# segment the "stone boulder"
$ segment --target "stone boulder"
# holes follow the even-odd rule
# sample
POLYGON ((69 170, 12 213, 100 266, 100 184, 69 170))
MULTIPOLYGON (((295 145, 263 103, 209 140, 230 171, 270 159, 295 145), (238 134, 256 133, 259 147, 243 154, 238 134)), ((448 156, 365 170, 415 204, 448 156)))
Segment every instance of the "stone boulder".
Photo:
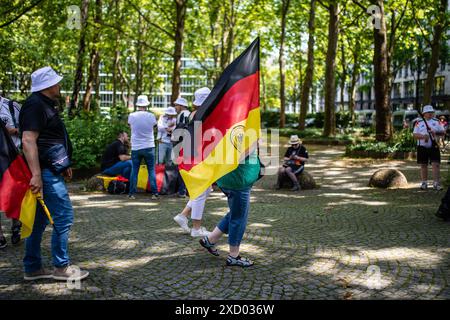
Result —
POLYGON ((85 186, 86 186, 87 191, 104 191, 104 184, 103 179, 97 177, 101 174, 97 174, 88 179, 85 186))
POLYGON ((384 188, 398 188, 406 186, 408 183, 406 178, 404 174, 400 171, 396 169, 380 169, 375 172, 370 179, 369 183, 369 187, 384 188))
MULTIPOLYGON (((296 175, 302 190, 307 190, 316 188, 316 183, 312 175, 305 171, 303 171, 303 172, 297 175, 296 175)), ((281 182, 281 188, 292 188, 293 184, 291 180, 287 175, 283 175, 281 182)))

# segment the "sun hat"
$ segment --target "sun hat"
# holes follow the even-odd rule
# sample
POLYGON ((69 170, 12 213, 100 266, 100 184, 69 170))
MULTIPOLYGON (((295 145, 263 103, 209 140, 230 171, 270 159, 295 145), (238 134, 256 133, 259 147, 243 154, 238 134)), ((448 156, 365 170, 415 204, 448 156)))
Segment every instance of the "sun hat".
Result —
POLYGON ((206 99, 210 93, 212 91, 208 88, 206 86, 195 91, 194 95, 194 99, 193 104, 198 107, 201 106, 206 99))
POLYGON ((146 107, 150 105, 150 103, 148 99, 147 95, 139 95, 137 99, 136 106, 139 106, 146 107))
POLYGON ((165 115, 168 115, 173 116, 177 115, 177 113, 174 107, 168 107, 165 111, 165 115))
POLYGON ((47 66, 39 69, 35 71, 31 74, 31 82, 32 80, 31 92, 37 92, 51 87, 59 83, 63 78, 63 77, 57 74, 51 67, 47 66))
POLYGON ((430 105, 425 105, 423 108, 422 114, 423 113, 433 113, 435 112, 432 106, 430 105))
POLYGON ((178 97, 174 103, 174 105, 180 105, 186 107, 188 107, 188 102, 185 98, 179 97, 179 99, 178 97))
POLYGON ((299 144, 303 143, 302 142, 297 135, 291 135, 289 142, 290 145, 299 144))

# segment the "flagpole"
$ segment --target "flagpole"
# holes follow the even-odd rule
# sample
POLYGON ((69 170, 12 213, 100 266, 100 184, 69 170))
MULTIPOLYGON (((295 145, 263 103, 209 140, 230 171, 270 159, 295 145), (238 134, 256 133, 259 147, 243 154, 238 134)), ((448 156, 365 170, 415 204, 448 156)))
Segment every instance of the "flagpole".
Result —
POLYGON ((40 193, 38 193, 37 198, 49 220, 51 225, 54 225, 54 223, 50 213, 40 193))

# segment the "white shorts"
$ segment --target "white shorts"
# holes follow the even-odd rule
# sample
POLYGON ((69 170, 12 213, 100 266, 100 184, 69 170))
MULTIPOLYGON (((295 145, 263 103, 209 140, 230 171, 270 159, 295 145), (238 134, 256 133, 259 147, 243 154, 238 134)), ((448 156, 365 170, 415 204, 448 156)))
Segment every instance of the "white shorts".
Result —
POLYGON ((206 201, 206 199, 213 189, 210 187, 208 187, 206 191, 204 192, 194 200, 189 200, 188 204, 187 202, 187 207, 191 208, 191 219, 196 220, 202 220, 203 213, 206 201))

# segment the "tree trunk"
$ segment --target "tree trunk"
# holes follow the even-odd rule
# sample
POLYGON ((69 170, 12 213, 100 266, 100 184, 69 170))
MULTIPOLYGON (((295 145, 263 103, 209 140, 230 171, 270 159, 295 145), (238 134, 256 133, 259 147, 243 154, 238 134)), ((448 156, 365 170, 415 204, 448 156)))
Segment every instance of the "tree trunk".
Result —
POLYGON ((284 47, 285 43, 286 29, 286 19, 287 13, 289 8, 290 0, 282 0, 281 23, 280 47, 279 54, 279 60, 280 82, 280 122, 279 127, 284 129, 285 123, 285 109, 286 105, 285 88, 285 71, 284 73, 285 66, 284 47))
POLYGON ((427 76, 424 87, 423 98, 423 105, 431 104, 431 99, 433 91, 434 82, 434 78, 439 62, 439 56, 440 54, 442 37, 444 33, 445 29, 445 16, 447 9, 448 4, 448 0, 440 0, 439 17, 438 22, 434 25, 433 32, 434 36, 432 42, 430 63, 428 67, 427 76))
POLYGON ((174 59, 174 63, 172 81, 172 92, 171 99, 172 105, 178 97, 180 93, 181 81, 181 60, 183 52, 184 27, 185 23, 187 4, 187 0, 175 0, 176 8, 176 20, 175 41, 175 45, 173 57, 174 59))
POLYGON ((98 80, 98 76, 100 60, 99 44, 100 40, 100 29, 102 9, 102 0, 95 0, 95 8, 96 6, 94 21, 95 25, 95 29, 92 40, 93 46, 91 50, 90 59, 90 64, 88 77, 86 87, 86 91, 83 102, 83 110, 87 112, 91 111, 92 91, 98 80))
POLYGON ((374 55, 373 59, 374 69, 374 84, 376 108, 376 137, 377 141, 390 141, 392 137, 392 132, 391 115, 389 93, 390 95, 390 76, 388 60, 389 60, 389 54, 387 48, 386 21, 385 20, 383 0, 371 0, 372 4, 377 5, 380 9, 380 29, 374 28, 374 55))
POLYGON ((135 76, 134 105, 136 105, 137 99, 140 94, 141 96, 142 88, 142 37, 142 33, 143 33, 141 17, 139 17, 138 34, 137 44, 136 49, 136 67, 135 76))
POLYGON ((355 111, 356 89, 356 85, 360 71, 360 63, 359 59, 360 51, 360 44, 357 40, 353 53, 353 67, 351 75, 351 80, 349 90, 349 109, 351 117, 352 125, 354 128, 355 124, 355 111))
POLYGON ((86 48, 86 31, 88 18, 88 14, 89 0, 83 0, 81 10, 81 24, 80 37, 77 56, 77 65, 75 73, 72 97, 69 108, 69 116, 72 117, 76 109, 78 109, 79 95, 81 89, 81 85, 83 80, 83 64, 84 56, 86 48))
POLYGON ((309 97, 312 85, 313 80, 314 64, 314 44, 315 40, 314 36, 315 30, 315 0, 311 0, 310 11, 309 15, 308 28, 309 37, 308 42, 307 65, 305 76, 301 91, 300 109, 299 122, 299 129, 304 131, 306 117, 309 101, 309 97))
POLYGON ((341 58, 342 70, 340 86, 340 92, 341 112, 344 112, 345 108, 344 97, 345 87, 347 75, 347 70, 345 52, 345 47, 343 43, 342 42, 341 49, 341 58))
POLYGON ((325 137, 334 136, 336 132, 335 109, 336 84, 335 80, 336 62, 337 46, 339 30, 339 4, 335 1, 331 1, 329 5, 329 15, 328 38, 328 45, 326 58, 325 91, 325 114, 324 135, 325 137))

